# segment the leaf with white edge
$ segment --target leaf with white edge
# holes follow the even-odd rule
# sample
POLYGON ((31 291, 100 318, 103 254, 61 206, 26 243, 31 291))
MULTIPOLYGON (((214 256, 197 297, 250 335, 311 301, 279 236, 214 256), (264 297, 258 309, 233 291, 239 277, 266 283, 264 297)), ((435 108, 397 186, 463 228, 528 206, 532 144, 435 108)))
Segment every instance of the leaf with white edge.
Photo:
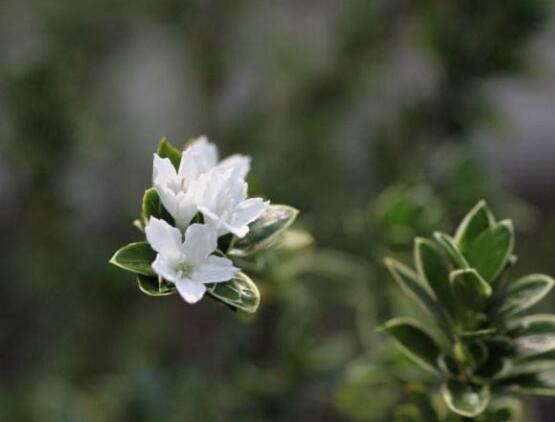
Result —
POLYGON ((508 263, 511 257, 514 245, 514 232, 512 222, 507 220, 498 223, 492 228, 485 231, 472 242, 466 255, 467 260, 471 267, 475 268, 487 282, 492 282, 496 280, 508 263))
POLYGON ((110 262, 114 265, 131 272, 148 276, 157 276, 151 266, 156 257, 156 253, 146 241, 130 243, 118 250, 111 259, 110 262))
POLYGON ((467 252, 470 245, 485 231, 493 227, 495 223, 494 217, 489 208, 484 200, 482 200, 465 216, 458 228, 455 237, 455 242, 463 253, 467 252))
POLYGON ((511 378, 515 376, 528 375, 542 373, 550 371, 555 371, 555 360, 533 360, 529 361, 517 362, 511 369, 508 373, 506 377, 511 378))
POLYGON ((502 381, 499 385, 507 389, 508 391, 517 393, 544 396, 555 396, 555 371, 548 371, 540 373, 520 375, 502 381))
POLYGON ((228 282, 210 284, 206 284, 208 294, 213 298, 231 307, 250 313, 255 313, 260 303, 260 294, 258 289, 254 282, 245 274, 241 272, 236 275, 233 279, 228 282))
POLYGON ((149 223, 150 217, 154 217, 160 219, 162 219, 173 225, 174 221, 170 214, 166 210, 162 204, 160 200, 159 195, 155 188, 153 187, 146 190, 143 197, 142 204, 142 218, 145 225, 149 223))
POLYGON ((415 244, 414 252, 417 271, 421 279, 426 281, 440 303, 448 310, 453 309, 454 305, 454 298, 449 280, 450 268, 445 258, 440 250, 432 241, 421 238, 417 238, 415 244))
POLYGON ((435 320, 446 339, 451 340, 452 337, 448 319, 444 311, 432 297, 426 288, 420 282, 416 273, 403 264, 390 258, 386 258, 385 264, 395 280, 403 291, 411 298, 427 313, 435 320))
POLYGON ((454 380, 450 380, 442 385, 441 392, 443 398, 449 409, 461 416, 466 417, 476 417, 485 411, 490 401, 491 395, 490 389, 488 385, 476 385, 468 383, 464 383, 454 380))
MULTIPOLYGON (((492 290, 489 284, 485 282, 483 278, 479 275, 477 271, 473 269, 464 269, 451 272, 450 277, 450 281, 456 302, 455 306, 456 312, 462 321, 469 323, 472 318, 477 314, 481 312, 485 309, 488 298, 492 295, 492 290)), ((464 327, 470 330, 475 328, 473 325, 464 327)))
POLYGON ((485 412, 476 419, 476 422, 518 422, 522 420, 522 406, 519 400, 511 398, 505 398, 493 401, 492 401, 485 412))
POLYGON ((519 313, 533 306, 545 297, 553 287, 555 283, 554 279, 546 275, 540 274, 531 274, 508 284, 507 289, 500 301, 499 313, 507 316, 519 313))
POLYGON ((454 266, 460 269, 469 268, 469 265, 464 256, 456 244, 454 239, 450 236, 444 233, 437 232, 433 235, 440 245, 441 245, 454 266))
POLYGON ((519 324, 513 332, 516 337, 514 340, 514 347, 520 359, 526 359, 544 354, 555 350, 555 315, 544 315, 540 314, 525 317, 519 320, 519 324))
POLYGON ((140 290, 147 295, 156 297, 167 296, 175 293, 176 289, 174 285, 159 277, 150 277, 138 274, 137 277, 137 282, 140 290))
POLYGON ((289 228, 296 218, 299 211, 292 207, 284 205, 275 205, 273 204, 268 206, 266 212, 258 219, 250 225, 250 230, 244 238, 236 240, 229 254, 236 256, 248 256, 272 246, 277 239, 285 230, 289 228))
POLYGON ((437 375, 437 369, 436 365, 441 352, 439 347, 431 335, 417 321, 403 318, 398 318, 386 322, 379 330, 383 332, 394 339, 406 356, 423 368, 437 375))
POLYGON ((163 137, 160 141, 157 151, 157 154, 162 158, 168 158, 172 163, 176 169, 179 168, 182 152, 171 144, 167 138, 163 137))

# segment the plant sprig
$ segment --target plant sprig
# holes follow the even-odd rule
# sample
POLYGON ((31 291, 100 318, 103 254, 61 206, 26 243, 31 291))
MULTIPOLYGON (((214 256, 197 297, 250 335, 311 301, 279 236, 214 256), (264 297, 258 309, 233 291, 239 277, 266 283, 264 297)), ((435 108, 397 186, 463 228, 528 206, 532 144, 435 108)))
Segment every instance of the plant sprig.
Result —
MULTIPOLYGON (((481 200, 464 218, 453 237, 443 233, 435 233, 433 239, 416 238, 414 252, 415 270, 394 259, 387 258, 385 263, 398 285, 429 315, 429 324, 406 318, 396 318, 386 322, 380 330, 394 339, 406 356, 441 382, 440 393, 447 407, 455 414, 474 419, 485 412, 507 394, 516 393, 555 396, 555 315, 531 314, 531 308, 549 293, 555 283, 552 277, 541 274, 533 274, 513 280, 509 275, 509 269, 516 261, 514 254, 514 232, 512 222, 508 220, 497 221, 485 202, 481 200)), ((512 415, 508 409, 503 408, 503 414, 512 415)), ((514 419, 495 419, 502 421, 514 419)))

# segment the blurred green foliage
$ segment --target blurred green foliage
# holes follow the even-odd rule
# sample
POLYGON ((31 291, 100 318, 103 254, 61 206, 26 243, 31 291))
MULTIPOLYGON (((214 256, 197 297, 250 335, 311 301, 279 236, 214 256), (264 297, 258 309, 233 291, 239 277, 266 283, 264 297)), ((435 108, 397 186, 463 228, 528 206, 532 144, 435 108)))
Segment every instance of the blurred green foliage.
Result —
MULTIPOLYGON (((336 3, 173 0, 70 1, 8 0, 0 6, 5 19, 0 66, 0 180, 2 184, 1 252, 5 281, 0 288, 0 419, 12 421, 193 421, 391 420, 395 412, 410 421, 411 406, 419 405, 412 388, 427 377, 416 372, 374 329, 394 313, 414 312, 389 281, 381 262, 385 254, 406 258, 412 246, 407 240, 439 228, 447 231, 477 199, 487 198, 495 209, 518 209, 524 220, 529 209, 491 183, 471 141, 471 128, 492 117, 479 92, 479 83, 489 76, 521 70, 527 40, 540 29, 549 9, 541 0, 435 1, 348 0, 336 3), (292 204, 303 212, 299 227, 313 232, 314 242, 299 232, 302 248, 279 250, 256 270, 264 303, 253 320, 241 321, 211 302, 189 307, 176 298, 145 298, 136 291, 134 281, 106 264, 113 251, 136 233, 130 225, 150 176, 150 155, 160 135, 185 138, 199 134, 204 131, 226 151, 253 155, 252 189, 263 192, 275 202, 292 204), (188 108, 173 110, 171 102, 155 102, 169 79, 188 108), (169 38, 180 76, 171 80, 172 59, 154 66, 147 60, 165 48, 169 38), (161 33, 163 41, 145 46, 144 39, 161 33)), ((552 225, 520 254, 540 271, 549 273, 552 225)))

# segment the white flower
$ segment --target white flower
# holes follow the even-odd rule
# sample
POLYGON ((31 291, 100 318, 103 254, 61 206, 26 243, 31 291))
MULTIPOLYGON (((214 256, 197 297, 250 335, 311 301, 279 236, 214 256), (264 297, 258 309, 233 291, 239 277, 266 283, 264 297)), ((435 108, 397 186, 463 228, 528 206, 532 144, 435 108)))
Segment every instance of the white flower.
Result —
POLYGON ((196 179, 201 175, 215 168, 222 170, 226 170, 233 169, 238 177, 245 178, 250 169, 250 157, 244 156, 237 154, 231 156, 219 162, 217 146, 209 142, 206 136, 201 136, 192 142, 192 143, 183 153, 179 168, 179 174, 186 179, 191 181, 196 179))
POLYGON ((170 226, 166 221, 152 217, 145 229, 147 239, 152 248, 159 254, 151 266, 157 274, 169 282, 174 283, 178 291, 185 301, 189 303, 196 303, 201 299, 206 291, 205 283, 215 283, 228 281, 234 277, 239 271, 228 258, 211 255, 217 248, 217 235, 213 228, 206 225, 193 224, 186 229, 184 242, 181 233, 177 228, 170 226))
POLYGON ((235 170, 231 168, 226 171, 213 170, 200 176, 193 184, 191 188, 194 192, 195 202, 199 210, 205 218, 205 223, 215 227, 218 236, 231 233, 241 238, 245 236, 249 230, 248 224, 260 217, 267 209, 269 202, 259 198, 253 198, 247 199, 247 193, 248 185, 242 178, 238 177, 235 170))
POLYGON ((177 226, 183 230, 187 227, 198 210, 190 188, 192 183, 208 172, 212 171, 225 172, 232 171, 235 176, 244 178, 250 169, 250 158, 239 155, 234 155, 218 163, 218 152, 214 144, 209 143, 205 136, 197 138, 183 153, 179 167, 177 171, 169 159, 160 157, 154 153, 153 170, 153 184, 159 195, 161 202, 174 219, 177 226))

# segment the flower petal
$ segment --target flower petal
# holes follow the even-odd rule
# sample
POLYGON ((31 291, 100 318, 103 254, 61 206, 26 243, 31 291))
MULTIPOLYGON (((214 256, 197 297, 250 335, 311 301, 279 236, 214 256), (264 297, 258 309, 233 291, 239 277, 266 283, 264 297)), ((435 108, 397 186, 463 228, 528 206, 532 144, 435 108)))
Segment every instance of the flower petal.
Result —
POLYGON ((225 170, 232 169, 234 176, 244 179, 250 170, 250 166, 251 158, 247 156, 237 154, 229 157, 221 161, 216 167, 221 170, 225 170))
POLYGON ((262 216, 267 209, 269 205, 269 201, 265 201, 261 198, 250 198, 240 203, 237 207, 235 211, 233 220, 233 224, 239 226, 247 225, 262 216))
POLYGON ((155 187, 161 202, 165 209, 173 216, 176 214, 178 207, 178 197, 175 192, 170 189, 165 185, 157 183, 154 183, 155 187))
POLYGON ((193 304, 199 301, 204 295, 206 291, 206 287, 201 283, 188 279, 184 279, 175 283, 177 289, 179 293, 187 303, 193 304))
POLYGON ((226 258, 212 255, 207 258, 202 264, 198 266, 193 274, 192 278, 199 283, 213 283, 229 281, 241 270, 233 265, 232 261, 226 258))
POLYGON ((207 257, 217 249, 217 234, 213 227, 203 224, 193 224, 188 227, 185 233, 185 240, 183 246, 183 252, 189 261, 195 264, 199 264, 206 260, 207 257))
POLYGON ((160 254, 164 255, 166 257, 176 258, 181 255, 182 243, 182 237, 180 232, 177 228, 173 227, 163 220, 151 217, 148 224, 145 228, 145 232, 147 240, 153 249, 160 254))
POLYGON ((171 257, 166 257, 160 254, 158 254, 155 260, 152 265, 152 269, 160 276, 166 280, 170 282, 175 283, 180 280, 180 278, 176 271, 176 267, 179 261, 171 257))
POLYGON ((183 152, 179 168, 178 174, 185 179, 187 183, 197 179, 201 174, 205 173, 215 167, 218 161, 218 152, 216 146, 208 141, 207 136, 202 136, 198 138, 183 152))
POLYGON ((174 217, 176 225, 182 230, 186 229, 197 212, 197 206, 194 200, 193 193, 188 191, 184 193, 180 192, 178 196, 178 202, 176 207, 176 211, 171 215, 174 217))
POLYGON ((154 184, 162 185, 166 185, 176 179, 177 175, 176 169, 168 158, 161 158, 158 154, 154 154, 153 165, 153 180, 154 184))

